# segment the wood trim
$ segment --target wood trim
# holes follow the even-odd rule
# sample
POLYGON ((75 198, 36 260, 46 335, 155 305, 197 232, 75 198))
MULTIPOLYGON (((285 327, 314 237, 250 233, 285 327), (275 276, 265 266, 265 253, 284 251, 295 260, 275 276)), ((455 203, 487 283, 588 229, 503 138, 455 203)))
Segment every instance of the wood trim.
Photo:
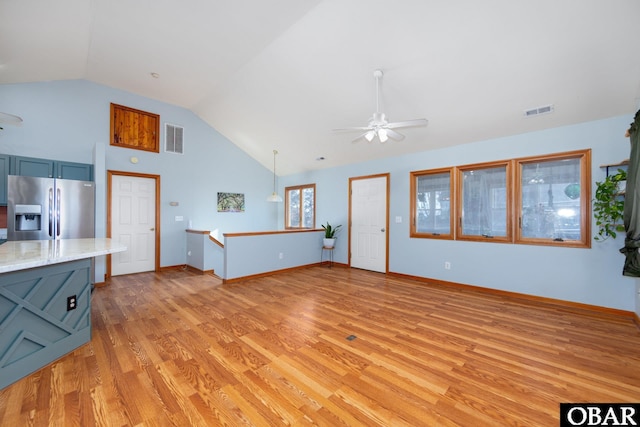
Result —
POLYGON ((608 168, 616 166, 625 166, 629 164, 630 163, 630 159, 626 159, 620 162, 609 164, 603 164, 598 167, 602 168, 608 168))
POLYGON ((224 244, 216 238, 212 236, 210 231, 206 230, 199 230, 187 229, 186 232, 192 234, 196 234, 209 235, 209 239, 217 245, 222 248, 224 248, 224 244))
POLYGON ((378 178, 382 177, 386 179, 386 210, 385 231, 385 273, 389 273, 389 236, 390 232, 389 227, 390 220, 389 216, 390 212, 390 173, 382 173, 376 174, 349 178, 348 189, 348 242, 347 265, 351 267, 351 235, 352 213, 352 181, 378 178))
POLYGON ((289 192, 293 190, 298 190, 300 197, 301 205, 300 209, 302 209, 302 205, 304 199, 302 194, 304 189, 313 189, 313 224, 311 228, 314 229, 316 228, 316 184, 314 183, 312 184, 308 184, 285 187, 284 192, 285 198, 284 211, 285 215, 284 224, 284 228, 287 230, 296 230, 305 229, 302 227, 292 227, 288 226, 289 222, 289 192))
POLYGON ((514 196, 514 217, 518 217, 514 225, 514 243, 518 244, 541 245, 560 247, 590 248, 592 239, 591 232, 591 149, 579 150, 514 159, 516 163, 514 174, 515 191, 514 196), (522 169, 523 165, 535 163, 540 163, 564 160, 569 159, 580 159, 580 172, 581 176, 580 191, 581 209, 580 214, 581 240, 577 241, 556 242, 549 239, 533 238, 523 238, 521 232, 519 225, 522 209, 522 188, 521 183, 522 169))
POLYGON ((583 310, 624 317, 629 318, 637 317, 634 312, 623 310, 599 306, 569 301, 514 292, 483 287, 423 277, 404 274, 403 273, 389 272, 389 276, 413 280, 426 284, 440 286, 462 289, 505 297, 564 307, 572 309, 583 310))
POLYGON ((195 267, 189 265, 185 265, 184 268, 186 270, 197 274, 206 275, 210 275, 215 276, 215 273, 213 269, 209 270, 201 270, 195 267))
MULTIPOLYGON (((223 280, 220 276, 216 275, 214 270, 201 270, 186 264, 181 265, 165 266, 160 268, 159 272, 164 273, 171 272, 175 272, 186 271, 202 275, 212 276, 218 279, 223 280)), ((137 274, 144 274, 142 273, 134 273, 137 274)))
POLYGON ((210 234, 209 235, 209 240, 210 240, 220 247, 223 248, 224 248, 224 244, 216 238, 210 234))
MULTIPOLYGON (((157 271, 160 272, 182 271, 184 271, 188 269, 188 267, 185 263, 180 265, 164 266, 159 268, 157 271)), ((135 274, 140 274, 138 273, 132 273, 135 274)))
MULTIPOLYGON (((161 226, 160 197, 161 186, 160 179, 160 175, 149 174, 121 171, 107 170, 107 227, 106 234, 108 238, 111 238, 111 228, 112 221, 111 214, 112 192, 112 176, 128 176, 133 177, 154 179, 156 186, 155 193, 156 191, 155 199, 156 208, 155 217, 155 238, 156 242, 155 249, 155 270, 156 272, 160 271, 160 251, 161 239, 160 224, 161 226)), ((106 260, 106 270, 105 279, 110 278, 111 276, 111 254, 108 254, 106 260)))
POLYGON ((415 171, 410 172, 410 238, 425 238, 447 240, 455 240, 455 228, 454 216, 456 212, 456 189, 455 185, 457 181, 456 169, 453 167, 448 167, 444 168, 440 168, 427 170, 415 171), (450 187, 449 194, 449 214, 450 234, 435 235, 430 233, 416 232, 417 226, 417 178, 423 176, 444 174, 449 173, 449 183, 450 187))
MULTIPOLYGON (((110 146, 120 147, 158 153, 160 152, 161 139, 160 134, 160 115, 121 105, 110 103, 110 146), (119 140, 116 136, 116 112, 119 112, 119 115, 135 115, 136 119, 134 123, 138 123, 138 127, 142 126, 142 123, 147 123, 147 120, 151 120, 153 128, 144 130, 152 132, 153 139, 152 146, 136 145, 124 140, 119 140)), ((139 137, 140 129, 136 129, 139 137)))
POLYGON ((313 232, 317 232, 319 231, 324 232, 324 229, 292 229, 288 230, 279 230, 271 231, 253 232, 231 233, 223 233, 223 237, 241 237, 262 235, 277 234, 296 233, 313 232))
POLYGON ((187 233, 196 234, 204 234, 202 235, 210 234, 210 231, 206 230, 199 230, 187 229, 185 230, 187 233))
POLYGON ((456 240, 498 243, 514 243, 513 228, 514 197, 513 188, 513 160, 501 160, 460 166, 456 166, 456 181, 459 185, 456 188, 456 193, 455 202, 456 206, 455 223, 455 232, 456 240), (464 183, 463 174, 468 171, 500 168, 504 167, 505 172, 506 210, 506 236, 498 236, 484 237, 480 235, 474 235, 464 234, 462 224, 463 203, 464 183))

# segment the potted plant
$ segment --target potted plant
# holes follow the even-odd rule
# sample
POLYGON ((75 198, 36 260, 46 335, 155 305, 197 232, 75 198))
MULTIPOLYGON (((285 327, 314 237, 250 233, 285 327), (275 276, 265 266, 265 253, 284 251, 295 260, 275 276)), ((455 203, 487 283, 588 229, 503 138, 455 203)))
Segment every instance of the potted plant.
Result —
POLYGON ((335 237, 336 233, 341 226, 342 225, 338 225, 333 228, 328 221, 325 226, 323 223, 322 227, 325 231, 325 235, 323 241, 323 247, 331 248, 334 247, 336 238, 335 237))
POLYGON ((603 241, 611 237, 616 238, 617 232, 621 232, 625 230, 623 222, 624 206, 624 192, 626 181, 626 170, 618 169, 617 173, 613 175, 607 176, 603 182, 596 182, 596 189, 593 207, 593 213, 598 229, 597 235, 593 239, 597 241, 603 241))

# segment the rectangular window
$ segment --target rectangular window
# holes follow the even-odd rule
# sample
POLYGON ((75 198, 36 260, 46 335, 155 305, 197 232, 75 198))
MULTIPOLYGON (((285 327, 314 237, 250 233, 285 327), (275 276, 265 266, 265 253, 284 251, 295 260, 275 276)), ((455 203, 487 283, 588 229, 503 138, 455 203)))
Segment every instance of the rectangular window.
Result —
POLYGON ((587 167, 590 162, 588 150, 518 160, 517 173, 518 190, 517 201, 518 223, 516 238, 517 243, 548 244, 569 246, 588 247, 590 243, 589 231, 590 225, 590 195, 590 179, 587 167))
POLYGON ((460 240, 489 240, 499 242, 512 242, 510 196, 511 189, 509 184, 510 162, 499 162, 467 166, 459 168, 458 180, 460 184, 458 196, 458 214, 457 235, 460 240))
POLYGON ((453 239, 453 225, 452 198, 453 194, 452 175, 452 168, 434 170, 411 172, 411 237, 423 237, 449 239, 453 239))
POLYGON ((299 186, 285 187, 285 229, 291 229, 299 228, 302 229, 308 229, 315 228, 315 184, 308 184, 299 186))
POLYGON ((478 241, 590 248, 591 208, 591 150, 583 150, 450 168, 427 170, 410 173, 411 237, 452 239, 478 241))

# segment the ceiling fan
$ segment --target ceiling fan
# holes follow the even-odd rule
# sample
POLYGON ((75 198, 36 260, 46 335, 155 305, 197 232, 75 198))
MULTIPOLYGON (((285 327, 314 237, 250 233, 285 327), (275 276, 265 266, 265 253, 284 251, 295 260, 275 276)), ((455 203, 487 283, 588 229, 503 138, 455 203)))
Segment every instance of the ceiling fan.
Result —
POLYGON ((385 143, 390 138, 398 141, 404 139, 404 135, 397 132, 393 129, 408 127, 427 126, 428 119, 419 119, 396 122, 388 122, 384 113, 380 112, 379 103, 380 81, 383 75, 382 71, 378 69, 373 74, 376 81, 376 109, 369 121, 367 126, 359 127, 351 127, 339 129, 333 129, 333 132, 366 131, 351 142, 356 142, 363 138, 370 142, 377 137, 381 143, 385 143))
MULTIPOLYGON (((21 124, 23 120, 22 119, 21 117, 6 113, 0 112, 0 124, 8 124, 17 125, 21 124)), ((0 125, 0 130, 3 129, 0 125)))

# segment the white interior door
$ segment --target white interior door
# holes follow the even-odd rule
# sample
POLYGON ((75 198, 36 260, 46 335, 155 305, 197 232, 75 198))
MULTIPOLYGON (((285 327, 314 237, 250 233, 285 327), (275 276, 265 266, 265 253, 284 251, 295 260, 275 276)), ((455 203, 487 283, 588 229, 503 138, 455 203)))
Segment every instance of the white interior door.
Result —
POLYGON ((155 270, 156 238, 156 181, 152 178, 139 177, 113 174, 111 178, 111 238, 127 246, 127 251, 112 254, 111 263, 111 275, 114 276, 155 270))
POLYGON ((351 180, 351 228, 350 232, 351 250, 350 265, 354 267, 379 272, 386 272, 387 264, 387 230, 388 224, 387 191, 388 175, 378 177, 355 179, 351 180))

